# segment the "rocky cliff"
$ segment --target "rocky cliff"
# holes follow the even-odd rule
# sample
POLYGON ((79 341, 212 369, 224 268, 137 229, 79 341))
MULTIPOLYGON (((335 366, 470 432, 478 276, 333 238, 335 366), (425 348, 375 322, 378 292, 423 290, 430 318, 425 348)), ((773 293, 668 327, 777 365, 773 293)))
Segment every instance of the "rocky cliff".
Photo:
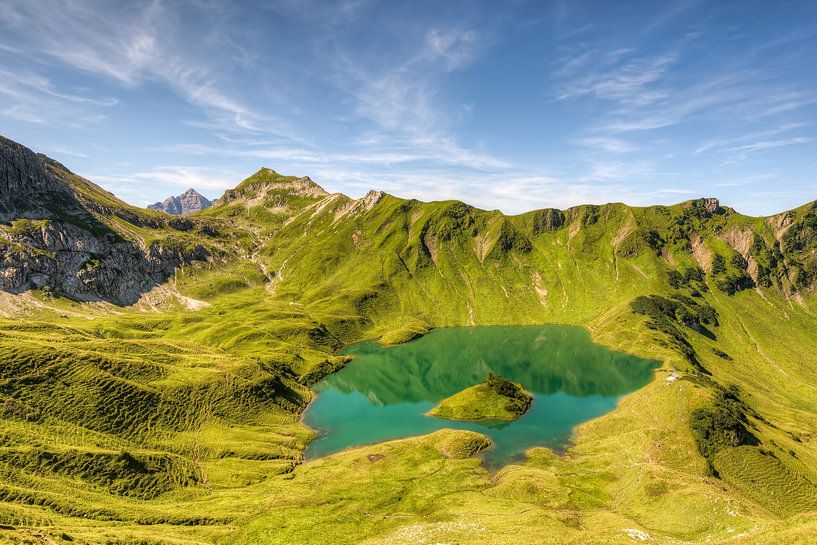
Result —
POLYGON ((183 215, 205 209, 211 206, 212 202, 195 190, 195 189, 191 188, 180 195, 169 197, 162 202, 158 202, 148 206, 149 210, 161 211, 173 215, 183 215))
POLYGON ((117 304, 132 304, 145 291, 165 280, 183 263, 207 258, 207 252, 203 246, 184 242, 184 231, 192 229, 193 225, 175 225, 173 220, 165 222, 140 213, 100 188, 70 172, 61 164, 0 136, 0 289, 17 292, 33 288, 48 290, 81 300, 104 300, 117 304))

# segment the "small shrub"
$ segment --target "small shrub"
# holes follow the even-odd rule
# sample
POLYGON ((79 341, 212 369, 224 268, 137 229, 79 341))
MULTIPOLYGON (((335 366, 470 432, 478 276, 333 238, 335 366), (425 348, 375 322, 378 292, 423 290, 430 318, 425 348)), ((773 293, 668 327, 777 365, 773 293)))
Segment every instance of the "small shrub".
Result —
POLYGON ((717 392, 712 406, 695 409, 690 415, 690 427, 697 444, 699 452, 707 459, 711 474, 718 476, 713 464, 716 453, 725 448, 731 448, 743 445, 759 445, 758 439, 747 429, 748 424, 747 413, 753 414, 742 399, 739 390, 736 386, 732 385, 717 392))
POLYGON ((745 258, 739 253, 734 253, 730 259, 730 263, 733 267, 744 270, 747 268, 748 264, 745 258))
POLYGON ((713 276, 717 276, 726 272, 726 262, 724 257, 719 254, 715 254, 712 261, 711 268, 711 273, 713 276))
POLYGON ((671 287, 677 289, 681 287, 685 284, 684 279, 681 273, 675 270, 668 271, 668 282, 671 287))
POLYGON ((703 270, 698 267, 692 267, 684 270, 684 278, 687 283, 692 281, 703 282, 704 278, 703 270))
POLYGON ((732 361, 732 359, 730 355, 725 352, 713 347, 711 350, 716 356, 727 361, 732 361))
POLYGON ((510 403, 506 408, 511 412, 515 414, 524 414, 530 406, 531 402, 531 397, 527 394, 516 384, 503 377, 489 373, 486 382, 487 386, 495 393, 508 399, 510 403))
POLYGON ((751 288, 753 286, 753 282, 750 276, 742 270, 740 273, 730 273, 720 277, 715 281, 716 287, 728 295, 733 295, 737 292, 742 290, 751 288))

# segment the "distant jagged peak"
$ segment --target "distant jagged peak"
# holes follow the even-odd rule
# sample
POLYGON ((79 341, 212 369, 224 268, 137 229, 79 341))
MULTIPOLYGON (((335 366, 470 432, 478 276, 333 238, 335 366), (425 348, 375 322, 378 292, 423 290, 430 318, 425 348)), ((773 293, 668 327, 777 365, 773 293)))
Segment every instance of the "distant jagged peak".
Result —
POLYGON ((205 209, 211 206, 212 202, 192 188, 190 188, 178 196, 171 196, 161 202, 157 202, 146 207, 151 210, 160 211, 173 215, 182 215, 205 209))
POLYGON ((182 197, 191 196, 204 198, 201 194, 191 187, 181 194, 180 197, 182 197))

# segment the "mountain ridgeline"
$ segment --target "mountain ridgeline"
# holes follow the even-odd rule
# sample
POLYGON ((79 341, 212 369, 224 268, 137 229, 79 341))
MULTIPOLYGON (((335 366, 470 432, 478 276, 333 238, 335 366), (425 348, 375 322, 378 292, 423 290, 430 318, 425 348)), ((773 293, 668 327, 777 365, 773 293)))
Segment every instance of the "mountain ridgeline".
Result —
POLYGON ((419 532, 430 542, 485 543, 499 535, 508 543, 575 542, 631 542, 621 529, 640 528, 661 540, 726 540, 730 543, 769 543, 811 535, 817 528, 817 395, 817 304, 817 201, 770 217, 747 217, 709 197, 668 206, 584 205, 562 210, 547 208, 511 216, 454 201, 420 202, 373 191, 358 199, 326 191, 308 177, 284 176, 264 167, 207 207, 180 215, 132 207, 57 162, 0 137, 0 492, 0 540, 88 543, 324 543, 401 543, 419 532), (563 323, 585 326, 596 343, 663 363, 652 383, 625 398, 615 411, 581 426, 566 458, 535 450, 525 465, 490 476, 469 456, 476 436, 454 431, 343 452, 324 461, 303 463, 303 451, 314 435, 299 419, 312 395, 308 387, 348 362, 337 350, 360 340, 380 338, 386 345, 409 340, 438 326, 563 323), (499 513, 527 513, 523 523, 499 513), (429 520, 450 522, 429 529, 429 520))
MULTIPOLYGON (((817 202, 767 218, 745 217, 711 199, 692 200, 673 206, 631 207, 621 204, 579 206, 566 210, 542 209, 515 216, 481 210, 457 201, 423 203, 372 191, 359 200, 326 192, 308 178, 287 177, 264 168, 216 201, 204 214, 178 220, 133 208, 54 161, 5 139, 1 140, 3 191, 0 207, 4 253, 2 287, 9 290, 47 288, 77 299, 100 298, 128 304, 185 263, 206 260, 214 248, 242 243, 247 254, 258 258, 274 285, 281 282, 307 299, 350 295, 356 305, 374 305, 395 299, 429 311, 442 302, 439 309, 450 321, 472 322, 489 307, 516 308, 512 315, 547 315, 550 308, 568 303, 572 296, 587 301, 612 296, 595 293, 570 293, 581 285, 581 272, 549 270, 548 263, 570 260, 579 268, 605 274, 609 293, 629 288, 627 279, 649 284, 667 282, 675 288, 709 279, 711 284, 728 295, 753 286, 772 287, 790 297, 812 288, 817 280, 817 202), (452 308, 436 296, 441 290, 453 294, 457 304, 452 308)), ((207 205, 192 189, 165 208, 169 214, 187 214, 207 205)))

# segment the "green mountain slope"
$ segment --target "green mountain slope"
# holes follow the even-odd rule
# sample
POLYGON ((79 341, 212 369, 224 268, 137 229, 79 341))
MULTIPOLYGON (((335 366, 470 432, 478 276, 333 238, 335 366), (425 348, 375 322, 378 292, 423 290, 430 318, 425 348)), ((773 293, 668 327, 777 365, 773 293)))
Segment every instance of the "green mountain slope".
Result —
MULTIPOLYGON (((540 210, 512 217, 454 202, 421 203, 372 191, 361 200, 327 193, 308 178, 286 177, 264 168, 204 210, 182 219, 134 209, 93 185, 40 157, 44 175, 2 187, 2 265, 25 273, 0 291, 0 538, 11 542, 138 543, 630 543, 646 535, 655 542, 806 543, 817 527, 817 449, 812 442, 817 423, 817 312, 813 293, 817 275, 817 203, 768 218, 746 217, 709 199, 641 209, 619 204, 540 210), (490 475, 470 455, 485 446, 469 432, 449 432, 357 449, 303 464, 302 450, 313 434, 298 421, 311 396, 308 386, 345 363, 334 351, 348 343, 382 335, 387 342, 409 338, 434 326, 568 322, 588 327, 597 343, 664 362, 653 383, 625 398, 617 410, 580 427, 573 445, 564 457, 536 448, 526 462, 490 475), (107 233, 129 248, 152 248, 155 255, 184 256, 184 248, 200 246, 198 257, 173 260, 122 300, 90 287, 145 273, 83 250, 107 233), (69 233, 76 244, 67 251, 54 251, 40 232, 69 233), (31 204, 17 197, 36 179, 43 179, 42 198, 31 204), (53 210, 47 199, 55 193, 78 204, 53 210)), ((2 157, 8 172, 35 159, 7 143, 15 157, 2 157)))

